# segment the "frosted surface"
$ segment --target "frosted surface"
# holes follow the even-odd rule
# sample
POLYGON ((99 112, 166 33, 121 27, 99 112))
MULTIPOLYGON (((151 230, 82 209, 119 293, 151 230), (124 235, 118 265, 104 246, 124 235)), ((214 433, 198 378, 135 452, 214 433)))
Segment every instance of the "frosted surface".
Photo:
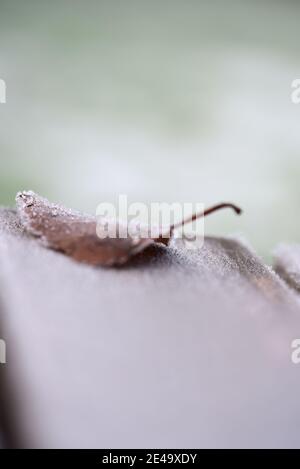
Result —
POLYGON ((5 398, 13 402, 20 436, 24 446, 45 447, 171 447, 295 447, 299 446, 300 409, 299 404, 300 367, 291 363, 291 341, 300 336, 300 313, 297 295, 244 245, 232 239, 206 238, 204 247, 197 251, 183 249, 179 246, 153 248, 150 252, 140 255, 125 268, 97 268, 80 264, 65 256, 44 247, 23 233, 14 211, 2 209, 0 213, 0 270, 1 320, 8 350, 6 369, 13 393, 5 398))

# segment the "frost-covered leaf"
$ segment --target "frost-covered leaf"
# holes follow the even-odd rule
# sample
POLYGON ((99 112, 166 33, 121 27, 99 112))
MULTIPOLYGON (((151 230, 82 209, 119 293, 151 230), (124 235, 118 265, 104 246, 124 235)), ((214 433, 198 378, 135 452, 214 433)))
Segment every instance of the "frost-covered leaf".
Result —
MULTIPOLYGON (((168 245, 175 229, 222 208, 229 207, 239 214, 241 210, 233 204, 223 203, 207 209, 203 212, 194 214, 188 219, 171 226, 165 231, 158 230, 157 236, 153 238, 140 234, 133 236, 128 233, 127 237, 101 237, 97 235, 98 220, 94 217, 51 203, 46 199, 36 194, 32 191, 22 191, 17 194, 16 199, 17 209, 21 223, 28 233, 37 237, 48 247, 64 253, 79 261, 95 265, 120 265, 126 263, 129 258, 144 250, 149 246, 158 243, 168 245)), ((146 232, 151 232, 148 226, 146 232)), ((107 219, 103 219, 104 224, 107 219)))

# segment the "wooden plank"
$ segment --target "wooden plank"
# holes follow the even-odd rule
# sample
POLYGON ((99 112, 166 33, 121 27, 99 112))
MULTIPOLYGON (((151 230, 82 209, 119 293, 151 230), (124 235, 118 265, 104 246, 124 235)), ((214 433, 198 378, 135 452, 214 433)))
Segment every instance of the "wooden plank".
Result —
POLYGON ((77 263, 61 254, 42 248, 36 240, 28 238, 21 230, 14 212, 3 209, 0 213, 0 288, 2 304, 1 319, 4 328, 8 351, 6 371, 11 393, 6 395, 5 404, 12 403, 17 415, 16 433, 23 447, 150 447, 154 448, 231 447, 298 447, 300 418, 299 398, 300 368, 291 363, 291 341, 300 334, 300 319, 298 298, 271 269, 267 267, 245 246, 232 239, 206 238, 204 247, 199 250, 187 250, 180 245, 155 248, 139 256, 126 267, 115 269, 95 268, 77 263))

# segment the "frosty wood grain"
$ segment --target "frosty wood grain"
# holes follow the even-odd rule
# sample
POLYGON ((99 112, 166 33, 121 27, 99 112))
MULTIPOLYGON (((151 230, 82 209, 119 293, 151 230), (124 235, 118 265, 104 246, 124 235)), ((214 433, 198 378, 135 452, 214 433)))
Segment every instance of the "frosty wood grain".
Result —
POLYGON ((299 446, 300 409, 299 404, 300 369, 290 362, 290 342, 300 333, 300 317, 297 297, 282 281, 251 252, 235 240, 208 238, 200 251, 186 250, 179 246, 157 247, 140 255, 127 266, 117 269, 103 269, 79 264, 58 253, 45 249, 21 232, 14 211, 1 210, 0 215, 0 283, 2 303, 1 318, 8 347, 7 379, 14 392, 6 396, 6 404, 12 401, 17 412, 17 426, 23 446, 46 447, 161 447, 299 446))

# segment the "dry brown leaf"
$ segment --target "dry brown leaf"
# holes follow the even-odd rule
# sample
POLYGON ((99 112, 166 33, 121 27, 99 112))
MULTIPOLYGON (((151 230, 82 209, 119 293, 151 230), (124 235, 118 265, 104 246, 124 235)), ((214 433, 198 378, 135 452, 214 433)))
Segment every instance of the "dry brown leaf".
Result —
POLYGON ((36 194, 32 191, 22 191, 17 194, 16 199, 17 211, 21 222, 26 232, 40 239, 45 246, 64 253, 78 261, 101 266, 121 265, 127 262, 129 258, 144 250, 149 246, 158 243, 168 245, 174 229, 199 217, 224 207, 232 207, 237 213, 241 212, 239 208, 231 204, 220 204, 207 210, 202 213, 193 215, 190 219, 183 221, 177 225, 172 225, 167 235, 162 234, 157 238, 143 238, 139 237, 115 238, 108 237, 103 239, 99 238, 96 231, 97 225, 96 217, 80 213, 49 202, 48 200, 36 194))

